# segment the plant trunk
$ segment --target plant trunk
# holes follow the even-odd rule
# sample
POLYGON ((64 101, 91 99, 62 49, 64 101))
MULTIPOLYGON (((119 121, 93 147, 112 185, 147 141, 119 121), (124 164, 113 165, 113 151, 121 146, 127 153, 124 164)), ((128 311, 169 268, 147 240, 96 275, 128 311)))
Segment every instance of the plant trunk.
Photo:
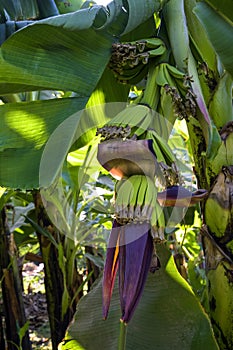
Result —
POLYGON ((188 125, 191 143, 192 144, 195 166, 195 171, 198 181, 199 187, 206 188, 209 190, 209 194, 202 208, 203 219, 204 223, 202 228, 204 251, 205 249, 207 283, 209 304, 209 314, 218 344, 221 350, 228 349, 233 349, 233 187, 232 142, 232 134, 231 125, 227 126, 227 133, 220 133, 223 141, 215 158, 211 161, 206 160, 205 155, 205 150, 200 128, 197 122, 190 121, 188 125))
POLYGON ((25 312, 22 295, 22 291, 21 280, 18 267, 13 234, 10 233, 8 228, 5 209, 2 209, 0 219, 0 274, 3 304, 3 308, 5 323, 5 341, 3 338, 3 332, 1 331, 1 349, 5 349, 2 344, 7 343, 7 350, 15 350, 16 348, 24 350, 31 350, 31 345, 27 328, 25 312))
POLYGON ((233 166, 227 166, 222 169, 213 185, 208 198, 205 204, 204 213, 204 220, 205 224, 202 231, 204 234, 204 242, 206 257, 206 268, 208 282, 209 304, 209 311, 211 320, 215 334, 221 349, 233 349, 233 200, 233 166))

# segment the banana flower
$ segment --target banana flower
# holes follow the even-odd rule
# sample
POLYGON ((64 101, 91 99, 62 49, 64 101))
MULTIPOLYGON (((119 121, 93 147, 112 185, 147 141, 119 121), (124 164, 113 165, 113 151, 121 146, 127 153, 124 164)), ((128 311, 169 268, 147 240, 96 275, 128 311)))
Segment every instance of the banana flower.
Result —
POLYGON ((119 289, 121 309, 121 320, 126 324, 130 321, 137 305, 141 297, 150 267, 153 253, 153 241, 150 230, 150 224, 146 222, 136 224, 134 223, 129 223, 125 225, 121 225, 114 220, 107 250, 103 280, 103 316, 106 320, 108 313, 112 294, 117 272, 118 270, 119 284, 119 289))

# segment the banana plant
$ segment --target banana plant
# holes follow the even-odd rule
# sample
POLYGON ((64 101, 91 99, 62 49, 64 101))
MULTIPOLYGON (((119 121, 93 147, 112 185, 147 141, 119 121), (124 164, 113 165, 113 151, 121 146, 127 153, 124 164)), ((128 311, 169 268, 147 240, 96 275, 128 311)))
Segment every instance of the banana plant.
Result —
POLYGON ((63 97, 45 101, 18 102, 1 105, 3 127, 0 134, 3 141, 0 149, 1 167, 0 178, 1 186, 30 189, 42 185, 46 188, 57 181, 68 152, 86 145, 97 135, 100 139, 97 156, 101 164, 116 180, 114 217, 105 264, 103 279, 82 302, 77 313, 77 322, 82 332, 77 331, 76 324, 70 328, 70 336, 61 344, 61 348, 94 349, 98 343, 108 349, 123 349, 152 347, 155 343, 162 349, 168 347, 175 336, 167 337, 167 328, 180 334, 175 347, 188 349, 217 348, 210 323, 190 289, 179 275, 167 250, 162 243, 165 239, 166 211, 163 207, 188 207, 203 198, 202 212, 204 219, 202 231, 206 257, 210 318, 220 348, 230 348, 232 344, 232 290, 231 286, 232 264, 232 221, 231 194, 232 172, 232 48, 229 44, 232 34, 232 13, 225 4, 215 0, 197 2, 193 0, 148 1, 144 3, 138 0, 128 1, 114 0, 106 8, 96 5, 65 14, 38 21, 13 34, 1 46, 0 95, 9 96, 28 91, 43 90, 62 91, 63 97), (169 144, 169 137, 176 119, 183 119, 186 123, 193 152, 194 167, 198 185, 197 192, 186 192, 180 183, 179 162, 169 144), (173 290, 177 296, 168 310, 163 307, 172 294, 167 294, 165 301, 162 297, 164 289, 173 290), (117 111, 98 107, 102 102, 125 102, 117 111), (178 323, 175 315, 183 309, 183 317, 192 321, 173 328, 178 323), (103 323, 99 322, 101 305, 101 284, 103 292, 103 316, 109 318, 103 323), (120 303, 114 289, 117 270, 119 274, 120 303), (89 305, 95 305, 91 321, 85 312, 89 305), (130 90, 137 91, 136 99, 131 104, 128 97, 130 90), (154 335, 153 324, 157 324, 160 331, 154 335), (90 333, 97 335, 91 338, 86 336, 85 329, 90 333), (141 328, 140 342, 135 334, 141 328), (172 317, 169 325, 161 322, 172 317), (118 338, 119 318, 121 318, 120 334, 118 338), (154 302, 155 294, 161 304, 154 302), (149 270, 155 271, 152 278, 149 270), (79 111, 89 106, 83 113, 79 111), (199 335, 200 328, 205 330, 199 335), (224 293, 220 288, 224 284, 224 293))

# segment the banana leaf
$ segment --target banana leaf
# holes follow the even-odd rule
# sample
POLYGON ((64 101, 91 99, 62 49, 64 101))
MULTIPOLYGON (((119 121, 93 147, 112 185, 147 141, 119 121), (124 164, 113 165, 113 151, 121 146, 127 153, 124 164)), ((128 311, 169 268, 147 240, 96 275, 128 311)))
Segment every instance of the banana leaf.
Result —
POLYGON ((97 17, 102 15, 103 8, 97 7, 91 10, 85 9, 70 14, 57 16, 47 19, 39 21, 20 30, 3 43, 0 54, 0 94, 14 93, 18 92, 43 89, 52 90, 75 91, 81 96, 89 96, 95 87, 103 72, 109 60, 111 53, 111 46, 115 39, 106 31, 98 31, 93 28, 94 23, 97 17))
MULTIPOLYGON (((42 153, 46 144, 57 127, 67 119, 66 130, 62 127, 58 131, 59 138, 55 142, 57 150, 49 162, 49 169, 48 176, 42 177, 46 183, 55 178, 68 151, 74 141, 73 149, 77 149, 88 143, 95 133, 94 127, 106 121, 106 115, 111 116, 118 113, 123 106, 111 108, 96 107, 96 112, 92 111, 81 118, 81 111, 88 101, 87 107, 114 101, 127 101, 129 86, 123 86, 117 83, 112 73, 107 67, 111 52, 112 43, 118 40, 115 33, 109 33, 114 29, 113 22, 118 22, 115 26, 118 32, 125 32, 151 17, 159 2, 149 7, 141 3, 138 21, 123 10, 121 1, 114 1, 109 12, 101 6, 95 6, 72 13, 53 17, 34 23, 18 31, 5 41, 0 50, 0 95, 13 94, 25 91, 52 90, 75 91, 77 98, 61 99, 50 101, 35 101, 28 103, 9 104, 0 106, 2 127, 0 131, 0 159, 1 163, 0 176, 0 184, 14 188, 33 188, 39 186, 39 170, 42 153), (75 134, 75 129, 79 124, 79 130, 75 134), (122 15, 125 20, 118 21, 122 15), (69 119, 76 112, 76 117, 69 119)), ((135 0, 128 7, 135 6, 140 3, 135 0)))
MULTIPOLYGON (((233 64, 232 60, 233 54, 233 48, 230 44, 232 40, 233 34, 233 21, 223 15, 219 10, 219 8, 215 10, 213 7, 203 2, 198 2, 195 8, 194 7, 194 12, 202 23, 206 31, 210 41, 215 50, 219 57, 224 67, 231 75, 233 78, 233 64)), ((229 2, 229 7, 230 11, 229 14, 231 14, 232 3, 229 2)), ((224 3, 224 1, 221 2, 224 3)))
MULTIPOLYGON (((153 274, 149 274, 143 295, 132 320, 127 327, 127 335, 126 350, 156 349, 165 350, 169 348, 175 349, 192 350, 218 349, 210 324, 209 320, 194 295, 189 286, 179 274, 176 268, 172 257, 166 247, 162 245, 157 245, 157 251, 161 264, 161 268, 153 274)), ((78 306, 77 312, 74 321, 68 330, 68 334, 63 343, 60 344, 59 350, 77 349, 94 350, 99 348, 104 349, 113 350, 117 349, 119 329, 120 308, 117 287, 114 290, 110 308, 109 318, 105 321, 102 320, 102 304, 101 297, 102 281, 100 280, 86 296, 82 298, 78 306)))
MULTIPOLYGON (((39 101, 19 103, 11 103, 0 106, 1 120, 1 124, 0 137, 1 141, 0 146, 0 183, 13 188, 34 188, 39 186, 39 165, 44 146, 55 129, 67 118, 78 110, 82 109, 86 102, 85 98, 66 99, 57 99, 45 101, 39 101)), ((64 133, 63 138, 69 138, 71 135, 64 133)), ((58 143, 63 140, 57 140, 58 143)))
MULTIPOLYGON (((77 118, 69 119, 65 129, 61 126, 62 136, 56 142, 57 158, 51 158, 48 168, 49 180, 54 179, 73 141, 77 141, 72 148, 76 149, 89 142, 94 135, 93 127, 105 122, 106 107, 104 112, 97 106, 95 115, 89 113, 85 121, 79 124, 81 115, 78 111, 83 110, 89 98, 88 107, 100 103, 127 100, 129 86, 124 86, 117 84, 111 71, 106 67, 111 54, 111 47, 116 38, 108 29, 108 25, 113 22, 124 12, 117 1, 112 8, 111 16, 102 6, 96 6, 65 15, 56 16, 37 22, 18 31, 5 41, 0 50, 0 94, 4 95, 26 91, 48 89, 67 91, 75 91, 78 98, 60 99, 49 101, 37 101, 0 106, 2 128, 0 132, 1 141, 0 154, 1 167, 0 172, 0 184, 14 188, 33 188, 39 186, 39 166, 45 145, 56 128, 63 122, 77 112, 77 118), (80 137, 78 142, 74 132, 76 125, 80 127, 78 131, 80 137), (111 95, 106 98, 111 90, 111 95)), ((154 6, 149 8, 145 5, 141 5, 141 11, 137 23, 127 13, 127 21, 131 29, 153 15, 154 6)), ((126 23, 122 22, 120 32, 124 31, 126 23)), ((111 117, 114 115, 114 108, 109 108, 111 117)), ((133 1, 133 6, 139 2, 133 1)), ((115 112, 119 111, 118 107, 115 112)))

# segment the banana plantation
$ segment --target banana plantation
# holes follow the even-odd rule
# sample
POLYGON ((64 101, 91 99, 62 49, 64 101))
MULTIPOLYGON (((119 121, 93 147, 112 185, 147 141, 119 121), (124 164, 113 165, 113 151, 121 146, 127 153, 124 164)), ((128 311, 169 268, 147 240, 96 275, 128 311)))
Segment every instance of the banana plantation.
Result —
MULTIPOLYGON (((0 350, 58 349, 149 350, 218 350, 233 349, 233 120, 232 97, 233 75, 233 5, 231 0, 113 0, 102 6, 98 1, 70 0, 0 0, 0 7, 0 288, 0 350), (46 301, 45 311, 49 332, 49 344, 36 345, 32 333, 32 319, 38 320, 42 298, 46 301), (25 267, 31 264, 43 275, 43 289, 26 284, 25 267), (29 312, 27 308, 29 297, 34 298, 29 312)), ((40 339, 46 336, 40 331, 40 339)))

